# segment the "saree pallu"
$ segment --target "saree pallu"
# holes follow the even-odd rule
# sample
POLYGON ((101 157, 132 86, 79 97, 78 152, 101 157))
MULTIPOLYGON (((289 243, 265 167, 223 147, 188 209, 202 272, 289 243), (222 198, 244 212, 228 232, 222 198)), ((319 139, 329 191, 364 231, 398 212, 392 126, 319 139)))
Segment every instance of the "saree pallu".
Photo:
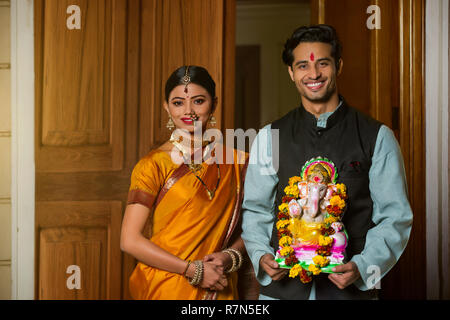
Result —
MULTIPOLYGON (((128 203, 140 203, 150 207, 157 201, 152 220, 152 234, 150 241, 167 251, 183 260, 202 260, 206 255, 220 251, 229 244, 228 242, 238 222, 243 193, 243 183, 248 155, 233 149, 235 164, 220 164, 220 182, 212 200, 208 198, 205 188, 192 172, 174 164, 169 155, 162 151, 155 150, 151 152, 138 163, 133 171, 128 203)), ((168 272, 148 266, 139 261, 129 280, 129 289, 133 299, 144 300, 152 300, 156 299, 171 300, 220 299, 237 299, 237 272, 228 275, 228 286, 222 291, 215 292, 190 285, 187 279, 180 274, 168 272)), ((203 163, 202 168, 197 174, 210 190, 215 188, 218 178, 218 169, 215 163, 210 164, 203 163)))

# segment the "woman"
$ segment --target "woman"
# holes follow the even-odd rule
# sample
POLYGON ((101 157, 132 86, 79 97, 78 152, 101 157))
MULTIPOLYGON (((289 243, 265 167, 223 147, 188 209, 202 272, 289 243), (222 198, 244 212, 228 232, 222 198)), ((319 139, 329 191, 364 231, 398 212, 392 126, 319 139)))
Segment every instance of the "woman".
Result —
POLYGON ((201 299, 237 299, 237 270, 242 264, 243 242, 240 237, 239 215, 247 158, 247 154, 233 150, 234 164, 219 164, 216 151, 225 152, 223 146, 200 139, 195 140, 199 135, 193 130, 200 127, 203 134, 208 123, 214 120, 213 113, 216 107, 215 84, 208 72, 204 68, 195 66, 184 66, 177 69, 167 81, 165 88, 165 98, 164 107, 169 116, 168 128, 176 128, 170 140, 157 149, 152 151, 138 162, 132 173, 128 202, 123 221, 121 237, 121 249, 135 257, 139 262, 129 280, 131 296, 135 299, 172 299, 176 300, 201 299), (149 242, 142 233, 153 207, 152 222, 152 235, 149 242), (192 161, 200 156, 204 161, 192 161))

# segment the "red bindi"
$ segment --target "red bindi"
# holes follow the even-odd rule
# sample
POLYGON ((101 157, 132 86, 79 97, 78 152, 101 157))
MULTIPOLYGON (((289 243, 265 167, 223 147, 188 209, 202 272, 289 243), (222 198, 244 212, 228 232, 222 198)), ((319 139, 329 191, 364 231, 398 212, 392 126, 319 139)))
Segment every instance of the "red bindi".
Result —
POLYGON ((311 53, 310 58, 311 61, 314 61, 314 55, 315 54, 311 53))

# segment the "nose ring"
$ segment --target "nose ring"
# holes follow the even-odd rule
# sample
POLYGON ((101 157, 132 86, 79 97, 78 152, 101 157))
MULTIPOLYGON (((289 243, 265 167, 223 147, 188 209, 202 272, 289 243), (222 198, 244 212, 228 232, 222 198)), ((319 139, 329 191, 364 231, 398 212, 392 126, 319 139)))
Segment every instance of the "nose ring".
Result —
POLYGON ((198 114, 197 116, 195 112, 196 111, 191 111, 191 113, 189 114, 192 120, 197 121, 199 118, 198 114))

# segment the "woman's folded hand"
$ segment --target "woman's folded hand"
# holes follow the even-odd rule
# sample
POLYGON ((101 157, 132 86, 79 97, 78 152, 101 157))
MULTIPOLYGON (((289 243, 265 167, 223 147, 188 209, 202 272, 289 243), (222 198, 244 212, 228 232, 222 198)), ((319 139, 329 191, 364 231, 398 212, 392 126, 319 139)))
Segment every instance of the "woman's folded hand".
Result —
POLYGON ((204 266, 203 277, 201 284, 199 285, 203 288, 206 288, 211 290, 220 291, 224 289, 224 288, 228 286, 228 281, 226 275, 224 275, 224 271, 223 267, 218 265, 216 261, 203 261, 204 266))

